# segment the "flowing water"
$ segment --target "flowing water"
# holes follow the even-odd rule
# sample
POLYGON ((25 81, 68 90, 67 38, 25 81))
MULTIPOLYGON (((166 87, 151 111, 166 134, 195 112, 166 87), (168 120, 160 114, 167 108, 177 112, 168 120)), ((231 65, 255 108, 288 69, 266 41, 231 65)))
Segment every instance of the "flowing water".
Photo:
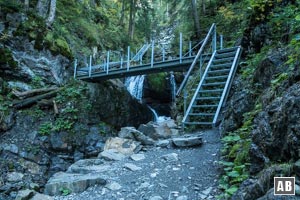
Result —
POLYGON ((130 94, 134 97, 141 102, 142 102, 143 92, 143 87, 145 76, 146 75, 140 75, 138 76, 134 76, 126 78, 125 83, 125 85, 130 94))

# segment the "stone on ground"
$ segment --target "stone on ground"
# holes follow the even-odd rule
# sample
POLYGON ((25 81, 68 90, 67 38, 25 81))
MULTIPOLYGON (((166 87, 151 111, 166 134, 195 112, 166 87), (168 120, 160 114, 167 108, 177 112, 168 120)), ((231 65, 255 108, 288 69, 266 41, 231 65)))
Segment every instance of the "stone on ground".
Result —
POLYGON ((7 173, 7 181, 12 182, 18 182, 22 180, 24 176, 24 174, 16 172, 9 172, 11 173, 7 173))
POLYGON ((170 141, 168 140, 160 140, 156 142, 156 146, 159 147, 166 148, 170 146, 170 141))
POLYGON ((154 197, 150 197, 149 200, 162 200, 164 199, 160 196, 152 196, 154 197))
POLYGON ((50 196, 43 194, 38 193, 34 195, 31 200, 54 200, 54 198, 50 196))
POLYGON ((145 160, 143 159, 145 159, 145 155, 143 154, 134 154, 130 156, 131 159, 135 161, 145 160))
POLYGON ((33 190, 25 189, 27 190, 22 190, 18 191, 18 193, 15 199, 16 200, 28 200, 33 196, 34 192, 33 190))
POLYGON ((132 171, 137 171, 142 169, 142 168, 135 165, 131 163, 126 163, 125 162, 124 167, 132 171))
POLYGON ((175 146, 180 147, 187 147, 198 146, 202 144, 203 143, 202 141, 202 137, 198 136, 191 136, 189 137, 185 137, 173 138, 172 140, 175 146))
POLYGON ((88 187, 93 186, 98 184, 100 185, 104 185, 106 184, 106 180, 104 179, 102 174, 74 174, 62 172, 59 172, 55 174, 50 178, 45 186, 45 193, 49 195, 59 195, 61 192, 61 188, 67 189, 71 191, 72 192, 77 193, 85 191, 88 187))
POLYGON ((153 145, 155 143, 153 139, 145 135, 141 132, 137 130, 133 127, 122 127, 118 135, 121 138, 130 139, 135 140, 141 142, 141 144, 146 145, 153 145))
POLYGON ((120 190, 122 187, 119 183, 115 182, 111 182, 109 183, 104 187, 108 188, 108 189, 113 191, 120 190))
POLYGON ((104 163, 103 160, 99 159, 84 159, 76 162, 69 167, 67 171, 69 173, 78 173, 82 174, 95 173, 101 173, 106 171, 110 169, 112 167, 109 165, 104 163))
POLYGON ((127 139, 116 137, 112 138, 109 138, 105 143, 104 150, 107 150, 114 149, 118 152, 125 155, 132 155, 133 153, 137 153, 141 148, 140 142, 134 141, 130 139, 127 139))
POLYGON ((175 162, 178 161, 178 154, 174 153, 170 153, 170 154, 163 155, 162 158, 167 161, 171 162, 175 162))
POLYGON ((105 150, 98 155, 98 158, 102 158, 109 161, 119 161, 124 159, 125 157, 126 159, 126 156, 118 152, 117 150, 113 149, 108 149, 110 150, 105 150))
POLYGON ((294 165, 294 170, 299 177, 300 175, 300 158, 294 165))
POLYGON ((188 200, 188 197, 185 195, 181 196, 180 196, 175 199, 177 200, 188 200))

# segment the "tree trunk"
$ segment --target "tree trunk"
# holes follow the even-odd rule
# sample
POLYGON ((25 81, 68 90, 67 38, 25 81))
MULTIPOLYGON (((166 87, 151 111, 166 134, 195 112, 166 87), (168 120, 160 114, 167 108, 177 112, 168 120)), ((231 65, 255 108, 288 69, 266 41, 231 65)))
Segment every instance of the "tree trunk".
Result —
POLYGON ((125 10, 125 0, 122 0, 122 5, 121 14, 119 22, 119 23, 122 27, 124 24, 125 10))
POLYGON ((49 8, 49 4, 50 0, 38 0, 36 8, 37 10, 38 15, 44 18, 46 18, 49 8))
POLYGON ((134 31, 135 15, 135 6, 136 0, 131 0, 130 3, 130 9, 129 24, 128 33, 131 40, 133 39, 134 31))
POLYGON ((24 0, 24 5, 25 11, 28 11, 29 7, 29 0, 24 0))
POLYGON ((196 29, 196 34, 197 38, 200 38, 201 36, 201 32, 199 18, 197 7, 196 2, 196 0, 191 0, 192 5, 192 9, 194 21, 195 31, 196 29))
POLYGON ((56 7, 56 0, 51 0, 50 7, 49 15, 47 21, 47 25, 50 26, 51 26, 54 21, 55 17, 56 7))

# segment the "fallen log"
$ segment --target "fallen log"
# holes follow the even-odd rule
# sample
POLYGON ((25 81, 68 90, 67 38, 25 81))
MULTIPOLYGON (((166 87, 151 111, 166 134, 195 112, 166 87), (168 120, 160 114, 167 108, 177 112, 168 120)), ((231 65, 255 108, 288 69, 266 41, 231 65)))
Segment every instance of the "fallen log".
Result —
POLYGON ((48 99, 56 96, 59 91, 63 89, 64 88, 58 88, 60 89, 43 94, 21 100, 14 102, 13 103, 13 107, 17 109, 18 109, 30 106, 34 104, 43 99, 48 99))
POLYGON ((12 92, 14 95, 20 99, 24 99, 30 97, 35 96, 41 93, 45 93, 59 89, 56 87, 51 87, 49 88, 45 88, 35 89, 23 92, 19 92, 19 91, 14 89, 12 92))

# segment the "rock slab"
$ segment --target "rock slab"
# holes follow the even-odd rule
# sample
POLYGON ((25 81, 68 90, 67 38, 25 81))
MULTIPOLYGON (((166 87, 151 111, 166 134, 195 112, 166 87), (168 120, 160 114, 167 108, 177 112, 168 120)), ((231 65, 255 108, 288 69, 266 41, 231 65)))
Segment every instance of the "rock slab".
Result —
POLYGON ((188 147, 199 146, 203 143, 202 138, 203 137, 197 136, 193 136, 191 137, 185 137, 173 138, 173 144, 177 147, 188 147))
POLYGON ((100 185, 104 185, 106 184, 106 180, 104 179, 102 175, 96 174, 74 174, 62 172, 59 172, 55 174, 50 178, 45 186, 45 194, 51 195, 51 196, 55 195, 59 195, 61 192, 61 188, 67 189, 71 191, 72 192, 77 193, 85 191, 88 187, 93 186, 98 184, 100 185))

